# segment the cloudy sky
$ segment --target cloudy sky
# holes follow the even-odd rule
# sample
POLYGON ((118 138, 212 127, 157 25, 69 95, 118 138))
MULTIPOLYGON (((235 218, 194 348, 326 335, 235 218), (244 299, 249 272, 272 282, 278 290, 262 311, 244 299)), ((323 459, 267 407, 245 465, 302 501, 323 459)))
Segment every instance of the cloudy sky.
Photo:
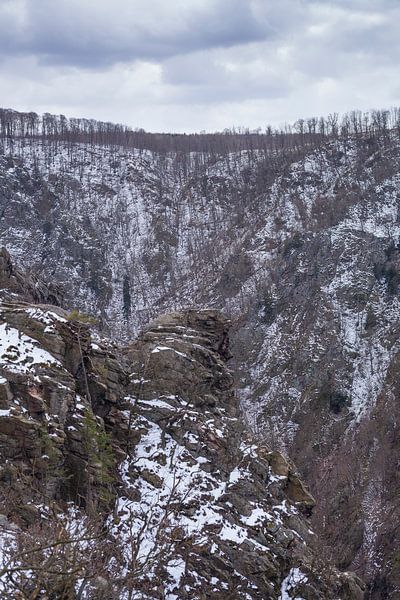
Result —
POLYGON ((400 104, 400 0, 18 0, 0 0, 0 106, 122 122, 151 131, 185 131, 218 130, 235 125, 253 128, 293 121, 297 118, 350 110, 388 107, 400 104))

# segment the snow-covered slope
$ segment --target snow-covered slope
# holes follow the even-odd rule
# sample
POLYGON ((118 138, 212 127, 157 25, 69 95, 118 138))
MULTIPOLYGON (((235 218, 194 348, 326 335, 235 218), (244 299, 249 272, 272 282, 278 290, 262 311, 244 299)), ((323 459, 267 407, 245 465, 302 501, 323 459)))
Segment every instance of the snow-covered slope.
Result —
POLYGON ((315 526, 328 542, 339 565, 357 567, 371 582, 371 598, 397 597, 399 583, 393 549, 397 539, 394 514, 399 514, 395 502, 398 423, 397 372, 399 334, 400 231, 399 218, 399 141, 395 134, 324 142, 314 149, 303 148, 295 156, 264 156, 258 151, 216 155, 176 154, 160 155, 144 151, 36 141, 7 147, 0 161, 1 238, 20 261, 63 284, 68 304, 100 317, 100 325, 117 339, 128 339, 158 313, 186 306, 212 306, 225 310, 234 320, 233 352, 243 410, 253 429, 294 458, 320 502, 315 515, 315 526))

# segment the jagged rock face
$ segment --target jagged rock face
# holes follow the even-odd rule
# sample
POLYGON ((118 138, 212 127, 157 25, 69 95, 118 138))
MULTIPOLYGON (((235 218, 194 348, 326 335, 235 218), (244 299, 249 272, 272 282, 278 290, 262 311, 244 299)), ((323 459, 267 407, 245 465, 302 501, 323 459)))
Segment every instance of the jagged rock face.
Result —
POLYGON ((0 286, 4 297, 7 293, 16 294, 28 301, 38 302, 51 304, 59 306, 62 301, 61 290, 55 285, 46 285, 39 279, 32 274, 30 275, 23 273, 13 265, 10 255, 4 247, 0 249, 0 286))
POLYGON ((397 548, 400 543, 398 523, 398 429, 399 251, 399 135, 382 137, 335 140, 293 156, 264 157, 259 151, 221 156, 163 156, 144 151, 36 143, 16 144, 0 158, 1 238, 26 265, 44 269, 55 281, 65 284, 67 301, 99 316, 116 339, 130 339, 157 314, 188 306, 213 306, 224 310, 233 320, 232 348, 244 417, 269 445, 291 455, 318 501, 312 522, 341 568, 353 568, 370 582, 370 598, 398 597, 400 590, 397 548))
MULTIPOLYGON (((1 346, 2 406, 0 422, 0 442, 3 461, 2 480, 10 483, 3 490, 6 502, 9 487, 15 498, 15 506, 30 504, 36 500, 34 481, 40 481, 38 497, 42 494, 60 502, 72 501, 86 506, 88 501, 101 506, 107 498, 107 485, 103 486, 96 469, 102 469, 96 448, 96 435, 104 429, 101 419, 93 411, 82 373, 83 367, 90 355, 87 326, 78 322, 70 322, 67 313, 61 309, 45 305, 32 305, 14 300, 1 302, 1 346), (88 489, 95 487, 88 497, 88 489)), ((95 376, 87 369, 88 381, 95 376)))
POLYGON ((156 320, 127 351, 128 362, 133 365, 132 380, 127 393, 135 408, 132 427, 141 430, 141 438, 131 455, 122 465, 122 473, 129 495, 118 502, 117 514, 122 516, 117 528, 120 536, 126 535, 126 520, 131 525, 132 514, 136 529, 142 532, 143 539, 140 551, 146 558, 156 551, 158 531, 176 540, 166 551, 161 571, 167 574, 167 589, 178 598, 289 598, 298 595, 308 598, 346 597, 351 590, 361 598, 362 592, 355 580, 339 579, 323 584, 312 574, 314 555, 308 544, 312 544, 310 532, 301 514, 311 510, 315 502, 299 479, 293 467, 280 455, 258 445, 242 423, 232 388, 233 379, 226 366, 228 323, 215 310, 189 311, 165 316, 156 320), (284 565, 285 577, 280 576, 284 565))
MULTIPOLYGON (((363 597, 361 581, 349 574, 340 574, 319 560, 316 541, 306 518, 315 503, 293 467, 283 456, 260 445, 245 427, 233 388, 233 378, 227 367, 229 321, 214 310, 176 312, 157 319, 130 345, 122 349, 93 335, 83 315, 71 315, 59 307, 29 304, 15 298, 1 301, 0 350, 0 451, 3 464, 0 479, 2 544, 20 536, 51 534, 50 508, 57 511, 59 521, 75 523, 102 515, 102 542, 112 554, 103 556, 101 577, 81 571, 64 585, 62 577, 54 580, 54 565, 43 592, 66 597, 107 598, 175 599, 231 598, 244 599, 330 598, 355 599, 363 597)), ((6 568, 0 567, 2 598, 12 598, 15 590, 7 572, 8 549, 4 555, 6 568)), ((74 547, 80 562, 96 551, 81 537, 74 547)), ((38 576, 21 577, 18 582, 26 592, 37 582, 38 576)), ((63 575, 69 563, 63 555, 63 575)), ((18 551, 13 566, 23 559, 18 551)))

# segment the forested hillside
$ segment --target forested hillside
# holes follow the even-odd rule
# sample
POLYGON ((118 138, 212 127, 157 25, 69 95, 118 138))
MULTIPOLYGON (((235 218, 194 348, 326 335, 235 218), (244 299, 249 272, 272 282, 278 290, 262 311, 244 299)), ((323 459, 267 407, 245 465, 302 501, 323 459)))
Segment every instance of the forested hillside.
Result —
POLYGON ((232 353, 242 411, 255 433, 269 445, 288 454, 296 463, 318 503, 312 519, 326 553, 342 569, 353 569, 369 583, 368 598, 396 598, 400 591, 398 549, 399 545, 399 414, 400 158, 399 110, 302 120, 279 131, 228 131, 216 134, 182 135, 152 134, 106 123, 0 111, 0 234, 2 243, 34 278, 40 276, 57 284, 67 306, 95 315, 100 331, 125 344, 154 317, 171 309, 212 307, 223 310, 233 321, 232 353))

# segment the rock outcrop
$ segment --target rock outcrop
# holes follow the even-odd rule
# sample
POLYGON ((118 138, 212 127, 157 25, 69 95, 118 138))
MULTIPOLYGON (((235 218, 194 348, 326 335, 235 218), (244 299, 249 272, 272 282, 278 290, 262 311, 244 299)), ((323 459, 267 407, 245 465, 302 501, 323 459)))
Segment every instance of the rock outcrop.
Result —
POLYGON ((3 246, 0 250, 0 288, 4 298, 7 294, 16 294, 28 301, 38 303, 42 302, 59 306, 62 302, 62 292, 59 285, 47 285, 39 278, 32 273, 28 274, 23 272, 15 267, 7 250, 3 246))
POLYGON ((28 303, 6 293, 0 305, 0 453, 1 457, 0 488, 1 514, 0 533, 4 550, 0 569, 2 598, 15 598, 19 588, 29 595, 34 588, 42 597, 67 598, 215 599, 219 598, 284 600, 291 598, 356 600, 363 597, 363 585, 354 575, 338 572, 321 559, 319 545, 306 520, 315 502, 290 462, 277 452, 269 452, 245 427, 233 387, 233 378, 227 366, 229 321, 215 310, 177 312, 158 318, 130 345, 123 348, 99 338, 92 330, 87 316, 49 305, 28 303), (31 562, 38 552, 42 558, 40 565, 31 562), (95 535, 87 533, 100 523, 95 535))

